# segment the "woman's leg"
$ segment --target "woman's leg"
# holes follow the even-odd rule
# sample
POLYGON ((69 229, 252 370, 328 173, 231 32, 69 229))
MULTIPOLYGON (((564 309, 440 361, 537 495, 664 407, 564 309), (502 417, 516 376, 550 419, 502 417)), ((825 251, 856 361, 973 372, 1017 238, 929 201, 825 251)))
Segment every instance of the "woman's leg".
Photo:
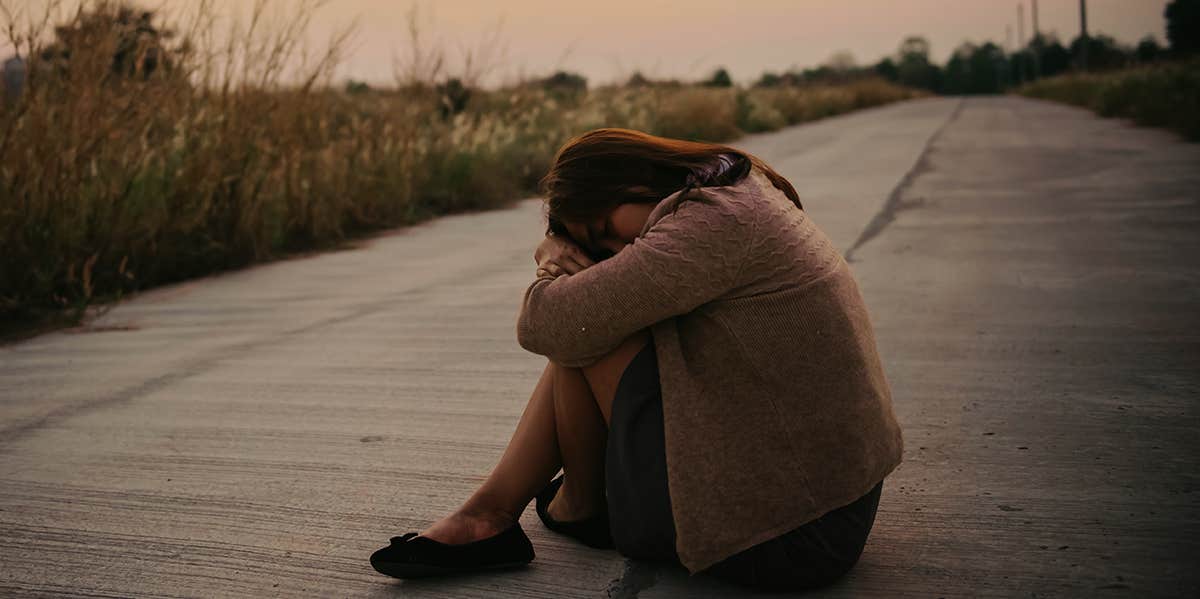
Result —
POLYGON ((595 511, 604 492, 604 455, 608 420, 617 383, 626 366, 650 338, 648 332, 642 331, 632 336, 599 361, 583 368, 569 368, 550 361, 540 377, 509 444, 497 465, 479 489, 456 511, 434 523, 419 534, 444 543, 461 544, 496 534, 516 521, 530 501, 562 467, 566 473, 560 493, 564 501, 555 500, 553 514, 566 520, 575 519, 570 513, 586 516, 595 511))
POLYGON ((648 331, 641 331, 626 339, 623 343, 598 361, 582 368, 563 368, 556 372, 556 408, 558 436, 563 453, 564 481, 548 508, 551 517, 560 521, 571 521, 591 517, 604 507, 605 489, 605 461, 608 430, 616 387, 630 362, 651 339, 648 331), (590 399, 584 402, 576 399, 585 396, 590 399))

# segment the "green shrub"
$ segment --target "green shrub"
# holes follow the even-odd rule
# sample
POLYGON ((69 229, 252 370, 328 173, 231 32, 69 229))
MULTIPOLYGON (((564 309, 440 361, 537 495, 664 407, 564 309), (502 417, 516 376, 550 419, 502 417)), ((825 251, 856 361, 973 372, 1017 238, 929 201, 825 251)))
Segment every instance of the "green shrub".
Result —
POLYGON ((1117 71, 1063 75, 1034 82, 1018 89, 1017 93, 1027 96, 1056 101, 1088 108, 1102 116, 1130 118, 1139 125, 1162 127, 1176 131, 1191 140, 1200 140, 1200 71, 1200 58, 1187 61, 1160 63, 1117 71))

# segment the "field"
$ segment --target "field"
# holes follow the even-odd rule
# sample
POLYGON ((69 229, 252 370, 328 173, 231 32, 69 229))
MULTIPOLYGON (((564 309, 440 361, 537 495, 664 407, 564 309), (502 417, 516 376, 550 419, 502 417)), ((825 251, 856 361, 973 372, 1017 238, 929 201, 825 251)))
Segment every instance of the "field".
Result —
MULTIPOLYGON (((22 93, 0 105, 0 325, 9 330, 27 330, 36 324, 77 322, 89 308, 145 288, 285 256, 293 252, 336 247, 352 237, 453 212, 499 207, 531 194, 557 148, 571 136, 603 126, 629 127, 664 136, 725 142, 748 132, 765 131, 918 95, 880 80, 861 80, 837 86, 715 87, 674 82, 588 88, 555 78, 533 79, 500 90, 460 89, 434 77, 410 79, 388 90, 332 84, 329 74, 339 55, 334 46, 297 77, 287 73, 290 36, 302 22, 282 26, 283 34, 261 35, 249 26, 217 53, 182 44, 169 48, 143 35, 130 47, 118 10, 101 3, 100 21, 79 16, 58 31, 58 47, 33 34, 13 41, 33 58, 22 93), (146 56, 155 57, 157 69, 147 68, 146 56)), ((205 39, 204 23, 185 25, 183 39, 205 39)))

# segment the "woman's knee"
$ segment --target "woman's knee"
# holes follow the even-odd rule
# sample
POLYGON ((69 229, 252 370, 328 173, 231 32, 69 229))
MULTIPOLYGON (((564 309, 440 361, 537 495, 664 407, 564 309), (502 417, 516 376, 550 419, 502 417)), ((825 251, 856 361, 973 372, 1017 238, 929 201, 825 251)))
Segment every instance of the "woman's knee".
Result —
POLYGON ((652 342, 652 338, 648 330, 642 330, 626 338, 621 344, 592 364, 578 368, 574 368, 557 365, 557 371, 554 376, 561 381, 555 388, 560 390, 565 386, 574 386, 561 382, 569 380, 588 389, 601 411, 606 423, 610 422, 612 402, 619 382, 626 368, 646 345, 652 342))
POLYGON ((594 389, 598 386, 614 393, 617 384, 626 368, 646 345, 653 342, 648 331, 642 330, 625 339, 622 343, 597 361, 580 369, 594 389))

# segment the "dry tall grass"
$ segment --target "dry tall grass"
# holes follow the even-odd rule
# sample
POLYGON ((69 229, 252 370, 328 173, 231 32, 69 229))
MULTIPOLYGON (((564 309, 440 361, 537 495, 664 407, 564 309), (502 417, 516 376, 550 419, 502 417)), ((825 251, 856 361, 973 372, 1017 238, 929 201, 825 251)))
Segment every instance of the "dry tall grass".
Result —
MULTIPOLYGON (((501 206, 530 193, 557 148, 569 137, 596 127, 621 126, 672 137, 728 141, 748 131, 761 131, 914 96, 913 92, 875 80, 831 88, 604 87, 580 93, 527 83, 496 91, 475 89, 464 111, 445 115, 440 107, 436 68, 425 70, 427 81, 410 74, 398 89, 351 94, 330 86, 329 77, 346 40, 337 40, 298 74, 284 72, 295 63, 296 41, 312 13, 300 10, 271 30, 264 29, 262 13, 238 28, 218 33, 204 4, 173 38, 137 36, 132 60, 117 70, 112 60, 130 33, 90 26, 82 12, 65 26, 76 35, 69 60, 46 58, 49 23, 18 32, 8 10, 10 38, 29 61, 29 76, 21 96, 0 109, 0 322, 24 323, 50 315, 76 320, 88 305, 135 290, 269 259, 300 249, 329 247, 362 232, 411 223, 439 214, 501 206), (145 57, 157 56, 158 69, 145 68, 145 57)), ((119 7, 101 0, 87 4, 94 12, 117 20, 119 7)))
POLYGON ((1103 116, 1130 118, 1140 125, 1162 127, 1173 130, 1193 141, 1200 141, 1200 58, 1195 58, 1185 61, 1167 62, 1107 72, 1075 73, 1039 80, 1019 88, 1016 92, 1023 95, 1062 102, 1088 108, 1103 116))

